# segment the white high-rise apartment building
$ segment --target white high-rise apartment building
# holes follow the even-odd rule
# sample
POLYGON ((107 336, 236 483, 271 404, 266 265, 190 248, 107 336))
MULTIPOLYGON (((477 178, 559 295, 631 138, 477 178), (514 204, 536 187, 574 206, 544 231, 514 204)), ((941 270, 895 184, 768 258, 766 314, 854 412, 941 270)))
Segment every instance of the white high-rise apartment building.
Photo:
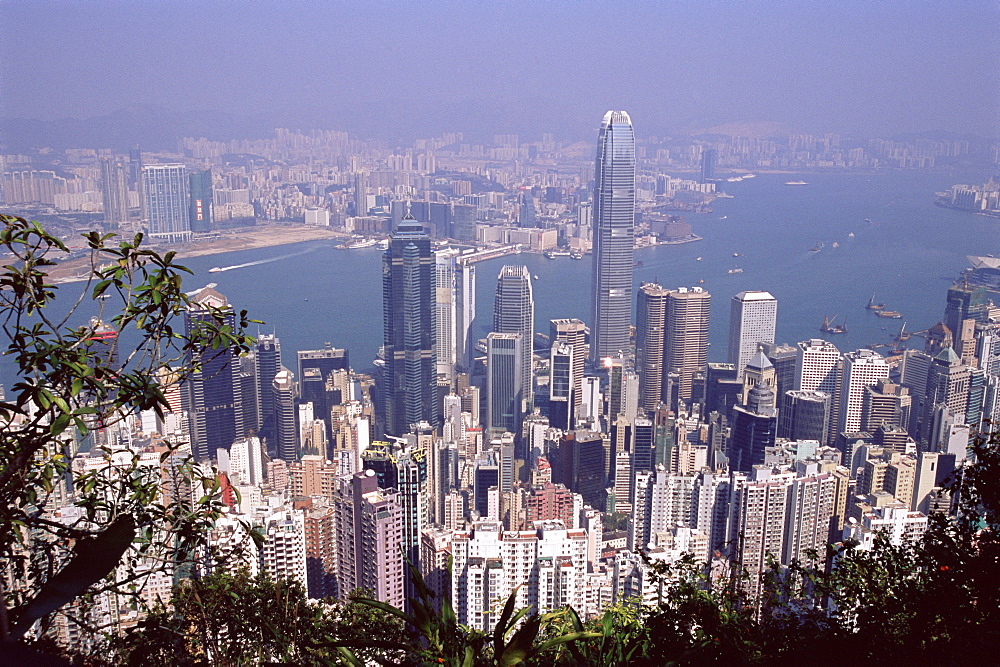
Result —
POLYGON ((734 296, 731 303, 728 362, 736 365, 737 373, 741 377, 745 366, 757 351, 757 345, 764 342, 773 343, 775 338, 777 300, 767 291, 744 291, 734 296))
POLYGON ((153 240, 173 243, 190 241, 193 235, 191 230, 189 206, 190 200, 190 188, 186 166, 180 164, 144 165, 142 173, 143 182, 144 210, 148 231, 153 240))
POLYGON ((534 531, 504 531, 501 522, 477 522, 471 531, 456 533, 452 541, 453 566, 452 573, 452 601, 459 623, 483 631, 492 629, 508 597, 516 591, 515 608, 531 607, 533 613, 543 613, 569 605, 579 609, 584 607, 588 549, 587 531, 567 529, 561 521, 536 522, 534 531))
POLYGON ((872 349, 861 349, 843 354, 843 368, 840 392, 840 403, 838 427, 836 433, 854 433, 860 431, 864 402, 865 388, 876 384, 879 380, 889 378, 889 367, 885 358, 872 349))
POLYGON ((260 440, 255 435, 235 441, 229 450, 230 472, 233 484, 255 486, 262 484, 264 480, 264 470, 262 458, 262 452, 260 440))
POLYGON ((305 589, 307 585, 306 551, 304 514, 300 511, 283 508, 263 519, 263 531, 266 538, 261 551, 261 561, 262 569, 272 580, 287 579, 295 580, 305 589))
MULTIPOLYGON (((829 539, 831 518, 835 511, 836 480, 833 474, 813 472, 797 478, 791 483, 789 491, 789 502, 786 526, 786 535, 782 561, 786 565, 798 560, 805 563, 809 562, 807 551, 815 550, 822 559, 825 555, 825 547, 829 539)), ((818 468, 818 464, 811 467, 818 468)))
POLYGON ((456 297, 457 280, 456 269, 456 259, 461 252, 455 248, 447 248, 434 252, 435 266, 435 295, 434 299, 435 309, 436 352, 437 372, 439 378, 451 382, 454 376, 455 366, 458 360, 458 305, 456 297))

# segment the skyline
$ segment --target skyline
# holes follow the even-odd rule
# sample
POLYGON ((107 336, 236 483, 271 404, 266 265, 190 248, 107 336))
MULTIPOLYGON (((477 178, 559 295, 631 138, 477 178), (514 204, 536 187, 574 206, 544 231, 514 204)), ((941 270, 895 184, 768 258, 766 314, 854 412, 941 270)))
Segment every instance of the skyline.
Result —
POLYGON ((542 6, 514 3, 453 7, 440 3, 393 3, 391 13, 366 5, 297 2, 294 11, 275 3, 88 3, 6 2, 0 12, 0 56, 7 65, 0 74, 0 118, 87 119, 142 105, 166 114, 205 112, 255 120, 265 126, 329 127, 391 140, 454 129, 481 136, 494 132, 557 132, 586 141, 597 129, 595 118, 607 108, 625 108, 642 121, 643 135, 703 131, 727 124, 764 123, 798 132, 836 132, 861 135, 942 131, 1000 137, 1000 53, 991 47, 990 27, 1000 15, 1000 5, 989 1, 952 5, 908 2, 876 7, 822 3, 732 5, 683 3, 576 7, 561 2, 542 6))

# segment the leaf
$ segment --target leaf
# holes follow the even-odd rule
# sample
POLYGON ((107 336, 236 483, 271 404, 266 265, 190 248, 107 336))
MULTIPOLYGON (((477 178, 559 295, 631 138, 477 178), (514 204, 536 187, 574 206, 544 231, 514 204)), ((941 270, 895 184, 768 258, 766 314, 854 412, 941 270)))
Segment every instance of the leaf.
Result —
POLYGON ((136 528, 132 516, 124 515, 115 520, 103 531, 91 539, 80 540, 75 547, 75 555, 63 569, 46 582, 36 597, 27 604, 11 628, 10 638, 19 638, 39 619, 63 606, 82 594, 86 589, 112 572, 135 537, 136 528))

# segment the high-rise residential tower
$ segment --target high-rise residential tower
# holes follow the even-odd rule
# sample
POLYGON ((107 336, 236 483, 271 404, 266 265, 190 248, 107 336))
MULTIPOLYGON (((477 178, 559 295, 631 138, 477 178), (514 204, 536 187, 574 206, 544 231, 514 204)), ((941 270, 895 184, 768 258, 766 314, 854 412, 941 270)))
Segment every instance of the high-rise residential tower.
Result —
POLYGON ((767 291, 744 291, 734 296, 731 303, 728 362, 736 365, 738 375, 742 375, 745 365, 756 352, 759 343, 773 343, 775 335, 777 300, 767 291))
POLYGON ((434 277, 434 258, 430 239, 421 224, 408 214, 398 225, 383 256, 384 380, 380 390, 385 417, 385 429, 388 434, 400 436, 411 430, 411 425, 422 421, 434 426, 438 423, 435 341, 434 277))
POLYGON ((115 230, 129 222, 128 189, 128 175, 125 163, 120 159, 113 157, 104 157, 100 158, 102 195, 105 229, 115 230))
POLYGON ((534 306, 530 273, 526 266, 508 266, 503 267, 498 277, 494 308, 493 333, 516 334, 521 335, 520 384, 519 392, 522 402, 522 411, 533 404, 532 369, 533 347, 533 330, 534 306))
POLYGON ((841 382, 838 433, 854 433, 859 431, 861 427, 866 388, 875 385, 889 376, 889 367, 886 359, 872 349, 860 349, 843 355, 843 372, 841 382))
POLYGON ((593 252, 591 357, 595 362, 601 358, 618 356, 627 352, 630 346, 631 300, 633 285, 633 263, 635 192, 635 158, 634 135, 630 117, 625 111, 608 111, 604 116, 599 136, 595 173, 593 252))
POLYGON ((192 237, 189 212, 190 192, 187 170, 183 164, 146 165, 142 169, 144 206, 148 231, 154 241, 164 241, 172 243, 189 241, 192 237))

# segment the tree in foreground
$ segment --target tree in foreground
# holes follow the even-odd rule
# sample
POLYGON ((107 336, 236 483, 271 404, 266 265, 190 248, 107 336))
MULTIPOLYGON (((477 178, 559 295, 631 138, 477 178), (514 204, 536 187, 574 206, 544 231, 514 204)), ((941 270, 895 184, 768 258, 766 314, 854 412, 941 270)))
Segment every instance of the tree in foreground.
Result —
MULTIPOLYGON (((177 443, 163 443, 160 464, 168 464, 171 479, 165 479, 135 453, 98 438, 146 409, 162 417, 168 405, 160 379, 166 374, 182 382, 206 355, 246 351, 253 340, 243 332, 249 321, 244 311, 233 327, 222 312, 211 312, 190 332, 174 326, 190 303, 182 288, 182 275, 191 271, 175 263, 173 251, 161 255, 144 247, 142 234, 119 242, 113 234, 87 233, 82 237, 91 263, 82 289, 67 300, 69 288, 57 286, 48 272, 72 253, 65 243, 36 224, 19 217, 1 215, 0 250, 9 260, 0 273, 0 329, 3 335, 3 356, 19 377, 0 406, 0 640, 7 646, 27 635, 42 636, 58 609, 65 615, 102 592, 134 598, 151 573, 175 570, 200 547, 207 529, 222 507, 213 475, 201 475, 177 443), (74 471, 74 455, 82 446, 107 447, 100 466, 74 471), (84 311, 97 313, 86 321, 84 311)), ((79 617, 79 627, 98 632, 79 617)))

